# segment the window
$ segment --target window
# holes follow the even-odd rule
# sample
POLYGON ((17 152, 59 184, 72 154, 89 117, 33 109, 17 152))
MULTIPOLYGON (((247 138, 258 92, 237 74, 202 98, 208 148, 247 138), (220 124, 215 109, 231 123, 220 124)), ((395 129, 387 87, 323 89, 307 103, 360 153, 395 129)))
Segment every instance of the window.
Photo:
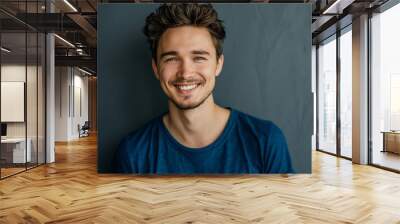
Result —
POLYGON ((340 38, 340 123, 340 154, 345 157, 352 158, 352 38, 351 25, 342 31, 340 38))
POLYGON ((325 42, 319 45, 318 52, 318 122, 318 149, 332 153, 336 153, 336 83, 336 36, 334 35, 325 42))
POLYGON ((372 153, 371 155, 373 164, 397 170, 400 170, 400 132, 394 132, 400 130, 400 65, 399 61, 400 43, 400 27, 397 25, 400 20, 400 3, 387 10, 378 14, 374 14, 371 20, 371 100, 371 127, 372 153), (388 147, 392 145, 393 149, 388 147))

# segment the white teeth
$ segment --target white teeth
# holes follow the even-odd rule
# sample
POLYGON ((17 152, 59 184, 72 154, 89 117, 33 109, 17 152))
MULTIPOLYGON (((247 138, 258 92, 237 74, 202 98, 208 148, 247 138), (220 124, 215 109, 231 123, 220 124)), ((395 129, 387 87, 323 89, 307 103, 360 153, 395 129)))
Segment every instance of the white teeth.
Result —
POLYGON ((181 90, 189 90, 193 89, 198 85, 195 84, 193 85, 181 85, 177 87, 181 90))

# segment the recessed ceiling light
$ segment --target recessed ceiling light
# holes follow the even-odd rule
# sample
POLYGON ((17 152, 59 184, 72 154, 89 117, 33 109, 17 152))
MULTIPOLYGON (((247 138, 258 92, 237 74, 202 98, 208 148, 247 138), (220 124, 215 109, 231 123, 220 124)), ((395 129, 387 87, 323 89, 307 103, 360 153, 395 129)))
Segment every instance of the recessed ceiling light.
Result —
POLYGON ((78 71, 79 70, 84 73, 90 76, 92 76, 92 74, 87 71, 82 69, 78 67, 78 71))
POLYGON ((343 9, 350 5, 350 4, 354 2, 354 0, 337 0, 321 13, 324 14, 341 14, 343 13, 343 9))
POLYGON ((53 35, 65 43, 73 48, 75 48, 75 45, 74 45, 65 39, 60 36, 56 34, 53 35))
POLYGON ((12 51, 4 47, 1 47, 1 51, 3 51, 7 53, 10 53, 12 51))
POLYGON ((69 0, 64 0, 64 3, 68 5, 74 12, 78 12, 78 10, 69 2, 67 1, 69 0))

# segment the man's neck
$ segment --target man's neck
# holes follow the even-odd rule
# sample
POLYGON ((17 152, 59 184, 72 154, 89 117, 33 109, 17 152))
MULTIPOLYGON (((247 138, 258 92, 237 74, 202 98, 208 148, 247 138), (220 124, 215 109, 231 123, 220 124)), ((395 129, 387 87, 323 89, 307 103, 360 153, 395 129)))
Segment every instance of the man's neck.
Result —
POLYGON ((215 104, 211 95, 203 104, 193 109, 185 110, 181 110, 171 103, 169 105, 169 113, 163 117, 163 121, 166 127, 176 140, 187 147, 196 148, 204 147, 215 141, 224 129, 229 117, 230 111, 215 104))

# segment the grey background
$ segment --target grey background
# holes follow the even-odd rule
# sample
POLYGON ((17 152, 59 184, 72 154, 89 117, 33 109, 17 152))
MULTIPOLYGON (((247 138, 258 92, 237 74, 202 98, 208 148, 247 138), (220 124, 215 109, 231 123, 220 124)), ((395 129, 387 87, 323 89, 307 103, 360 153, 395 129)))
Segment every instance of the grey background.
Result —
MULTIPOLYGON (((311 173, 311 146, 313 102, 311 90, 311 4, 257 4, 214 4, 219 16, 224 22, 227 36, 224 45, 225 62, 221 75, 217 77, 214 95, 217 104, 234 108, 264 119, 270 120, 280 127, 286 136, 294 168, 298 173, 311 173)), ((98 172, 103 173, 111 172, 113 155, 121 139, 126 135, 167 110, 167 100, 151 69, 151 54, 142 30, 146 16, 156 8, 159 4, 100 4, 98 14, 98 172)))

